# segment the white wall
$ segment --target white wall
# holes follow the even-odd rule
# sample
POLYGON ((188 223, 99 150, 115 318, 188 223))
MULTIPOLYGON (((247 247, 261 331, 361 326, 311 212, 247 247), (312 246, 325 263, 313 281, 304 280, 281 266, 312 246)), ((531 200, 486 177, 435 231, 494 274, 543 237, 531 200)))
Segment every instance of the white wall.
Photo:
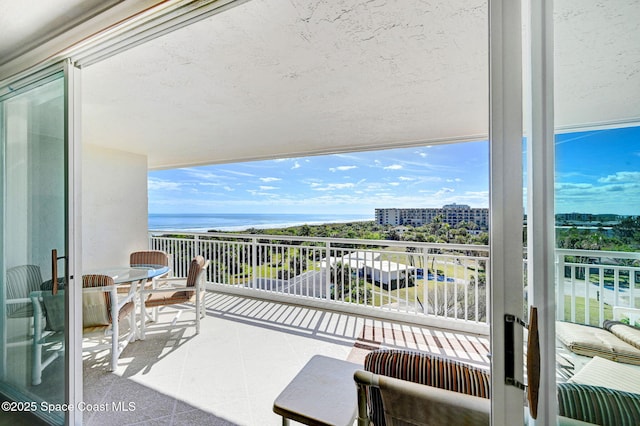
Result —
POLYGON ((82 159, 82 251, 83 271, 88 272, 98 268, 128 265, 130 252, 148 248, 147 230, 148 222, 147 169, 147 160, 146 156, 110 149, 84 143, 82 159))

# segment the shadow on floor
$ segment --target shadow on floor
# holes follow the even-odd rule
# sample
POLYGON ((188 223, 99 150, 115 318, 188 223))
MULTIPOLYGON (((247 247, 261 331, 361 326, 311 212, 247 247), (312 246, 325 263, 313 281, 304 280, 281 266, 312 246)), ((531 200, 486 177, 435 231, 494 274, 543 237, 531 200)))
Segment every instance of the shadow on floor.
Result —
POLYGON ((164 394, 156 390, 140 384, 133 380, 107 371, 100 363, 92 364, 96 360, 85 361, 84 372, 84 398, 85 408, 83 416, 83 424, 88 426, 161 425, 209 425, 220 426, 235 425, 235 423, 193 406, 186 402, 164 394))

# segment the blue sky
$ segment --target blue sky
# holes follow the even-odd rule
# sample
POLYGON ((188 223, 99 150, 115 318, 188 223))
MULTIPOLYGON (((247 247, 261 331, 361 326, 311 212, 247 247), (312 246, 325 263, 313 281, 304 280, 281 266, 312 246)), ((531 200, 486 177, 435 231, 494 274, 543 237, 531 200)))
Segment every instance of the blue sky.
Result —
MULTIPOLYGON (((149 213, 274 213, 353 214, 373 217, 375 208, 396 207, 438 207, 451 203, 467 204, 473 207, 488 207, 488 143, 484 141, 426 147, 411 148, 218 165, 149 172, 149 213)), ((556 147, 556 212, 612 213, 634 215, 640 215, 640 127, 558 135, 556 147)))
POLYGON ((149 213, 317 213, 358 214, 373 217, 375 208, 394 207, 440 207, 451 202, 464 203, 476 207, 488 207, 488 146, 486 142, 470 143, 319 156, 209 166, 149 172, 149 213))
POLYGON ((556 139, 556 212, 563 213, 575 212, 598 213, 611 213, 627 215, 640 215, 640 127, 573 133, 558 135, 556 139))

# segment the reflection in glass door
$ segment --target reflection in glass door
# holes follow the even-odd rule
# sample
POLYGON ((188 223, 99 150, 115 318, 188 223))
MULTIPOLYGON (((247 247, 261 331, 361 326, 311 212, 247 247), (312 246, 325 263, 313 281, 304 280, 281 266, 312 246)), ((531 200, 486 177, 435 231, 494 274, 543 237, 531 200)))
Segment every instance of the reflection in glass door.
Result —
POLYGON ((555 130, 555 227, 557 374, 558 414, 591 423, 623 425, 640 425, 640 413, 637 402, 640 398, 640 339, 626 336, 640 336, 640 148, 640 75, 637 68, 640 57, 639 30, 640 6, 638 2, 609 2, 557 0, 553 4, 554 46, 555 130), (576 401, 585 401, 582 407, 577 406, 576 401))
POLYGON ((64 413, 41 409, 49 404, 63 404, 65 400, 65 358, 64 351, 65 317, 64 277, 67 273, 64 259, 67 249, 67 187, 65 129, 65 88, 63 74, 60 72, 0 98, 0 195, 2 200, 0 218, 0 337, 2 344, 0 371, 0 390, 7 398, 17 402, 16 411, 36 411, 52 423, 63 423, 64 413), (60 290, 55 296, 53 288, 59 281, 60 290))

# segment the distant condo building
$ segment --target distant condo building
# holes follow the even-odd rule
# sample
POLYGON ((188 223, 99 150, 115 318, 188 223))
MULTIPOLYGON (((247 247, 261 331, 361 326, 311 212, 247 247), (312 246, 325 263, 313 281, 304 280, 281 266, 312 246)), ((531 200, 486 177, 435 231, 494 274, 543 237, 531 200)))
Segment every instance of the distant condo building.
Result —
POLYGON ((441 208, 379 208, 375 209, 375 219, 377 224, 397 226, 403 225, 420 226, 431 223, 438 216, 442 216, 442 222, 454 227, 461 222, 471 222, 483 229, 487 229, 489 224, 489 208, 472 208, 467 205, 454 204, 445 205, 441 208))

